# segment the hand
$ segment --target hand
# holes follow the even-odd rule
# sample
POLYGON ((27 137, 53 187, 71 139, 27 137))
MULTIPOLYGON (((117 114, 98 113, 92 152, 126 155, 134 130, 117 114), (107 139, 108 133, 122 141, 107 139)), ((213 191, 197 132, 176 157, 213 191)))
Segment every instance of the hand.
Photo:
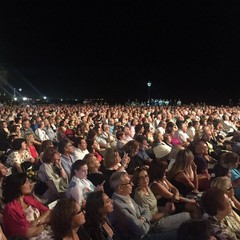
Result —
POLYGON ((138 218, 142 221, 141 222, 145 223, 146 221, 146 219, 142 216, 141 216, 138 218))
POLYGON ((39 219, 35 219, 37 220, 32 221, 30 225, 33 227, 40 225, 42 224, 40 223, 39 219))
POLYGON ((167 202, 165 206, 165 212, 171 214, 175 212, 176 208, 173 202, 167 202))
POLYGON ((184 202, 187 203, 196 203, 196 200, 194 199, 184 198, 184 202))
POLYGON ((171 198, 172 202, 178 202, 180 198, 179 193, 176 193, 172 195, 172 200, 171 198))
POLYGON ((195 171, 197 170, 197 166, 193 161, 191 165, 192 166, 192 170, 195 171))
POLYGON ((104 186, 105 181, 104 181, 96 187, 96 191, 104 191, 103 184, 104 186))
POLYGON ((130 158, 127 153, 124 152, 124 155, 122 159, 121 163, 123 166, 127 166, 129 164, 130 158))

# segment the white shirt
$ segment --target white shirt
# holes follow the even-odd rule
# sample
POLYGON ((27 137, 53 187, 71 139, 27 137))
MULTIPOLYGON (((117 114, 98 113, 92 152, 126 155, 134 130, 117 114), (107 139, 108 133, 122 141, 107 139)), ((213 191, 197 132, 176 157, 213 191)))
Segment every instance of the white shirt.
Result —
POLYGON ((45 140, 49 140, 49 138, 45 131, 39 128, 35 130, 35 134, 39 140, 44 141, 45 140))
POLYGON ((95 186, 92 183, 92 182, 87 179, 80 179, 75 176, 73 176, 66 192, 67 199, 68 198, 73 198, 81 207, 83 200, 86 200, 87 198, 88 193, 89 193, 95 190, 95 186))
POLYGON ((82 151, 82 150, 78 148, 74 148, 74 154, 76 158, 76 159, 80 160, 78 159, 82 160, 83 159, 85 155, 89 153, 90 152, 86 149, 82 151))

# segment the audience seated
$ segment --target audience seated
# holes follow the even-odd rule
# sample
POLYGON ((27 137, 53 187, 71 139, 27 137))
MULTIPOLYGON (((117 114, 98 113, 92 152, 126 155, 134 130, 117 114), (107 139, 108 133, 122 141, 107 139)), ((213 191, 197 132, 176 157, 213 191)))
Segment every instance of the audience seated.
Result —
MULTIPOLYGON (((181 195, 179 191, 184 195, 180 187, 172 188, 166 176, 172 167, 172 163, 176 161, 172 153, 166 150, 175 145, 178 150, 190 149, 194 154, 198 179, 198 190, 205 191, 209 188, 209 179, 214 182, 214 178, 221 176, 227 176, 230 172, 234 189, 235 208, 238 204, 238 182, 240 174, 238 168, 240 151, 239 128, 239 121, 240 117, 238 109, 234 107, 199 105, 179 106, 147 106, 138 104, 126 106, 117 105, 113 106, 102 104, 97 106, 92 104, 60 105, 43 105, 32 105, 27 108, 20 106, 2 106, 0 113, 2 128, 8 134, 6 151, 3 149, 1 161, 5 165, 8 156, 13 152, 17 151, 20 156, 16 159, 20 163, 19 172, 25 171, 30 166, 35 168, 35 164, 28 161, 28 157, 22 156, 22 141, 20 145, 21 149, 13 150, 12 143, 16 139, 33 135, 32 143, 41 159, 45 150, 40 150, 47 140, 38 142, 29 122, 34 123, 33 127, 38 127, 37 124, 43 121, 49 127, 41 129, 48 135, 49 130, 54 139, 54 147, 59 148, 62 154, 61 158, 62 166, 56 167, 54 162, 49 162, 54 173, 54 178, 60 184, 63 180, 62 172, 66 171, 68 178, 64 187, 70 191, 70 178, 71 166, 77 159, 74 154, 73 142, 66 138, 68 134, 74 133, 74 139, 79 136, 88 141, 89 152, 93 153, 101 165, 89 158, 86 178, 90 179, 94 186, 101 185, 105 176, 109 179, 114 172, 127 171, 130 180, 136 167, 149 166, 145 157, 145 151, 151 159, 155 159, 153 148, 163 142, 161 137, 155 146, 142 145, 144 152, 140 155, 139 144, 131 138, 135 132, 135 138, 140 140, 141 145, 147 136, 147 141, 152 142, 152 136, 158 136, 158 121, 168 124, 161 124, 161 132, 166 134, 166 144, 161 151, 156 162, 165 161, 167 166, 167 173, 164 169, 164 181, 173 192, 167 193, 160 186, 160 180, 151 181, 150 187, 156 198, 158 205, 163 199, 169 206, 173 206, 178 209, 169 215, 175 217, 178 212, 191 213, 191 217, 200 218, 202 214, 198 205, 200 193, 193 193, 188 181, 186 181, 190 194, 185 197, 181 195), (105 139, 108 145, 115 145, 114 141, 120 131, 124 131, 125 139, 124 145, 115 149, 100 151, 99 146, 95 138, 99 135, 105 139), (187 124, 196 120, 199 126, 197 131, 191 131, 191 137, 182 143, 178 135, 186 136, 185 131, 181 127, 179 123, 187 124), (236 126, 235 132, 224 133, 222 117, 228 116, 228 121, 236 126), (108 138, 108 129, 97 135, 93 128, 97 129, 111 125, 109 131, 112 135, 108 138), (103 163, 109 161, 115 164, 109 165, 106 170, 103 163), (201 151, 197 150, 199 139, 203 145, 201 151), (56 134, 61 135, 61 142, 56 141, 56 134), (84 126, 79 133, 77 129, 80 125, 84 126), (129 132, 129 125, 134 131, 136 125, 136 131, 129 132), (205 160, 206 165, 202 165, 200 160, 205 160), (175 127, 177 122, 179 129, 175 127), (179 134, 174 133, 178 130, 179 134), (97 181, 96 176, 100 177, 97 181), (103 171, 102 175, 99 170, 103 171), (29 166, 21 166, 25 164, 29 166)), ((104 185, 105 193, 111 197, 113 192, 107 180, 104 185)), ((153 160, 148 170, 151 180, 156 167, 153 160)), ((41 198, 34 196, 44 204, 52 201, 51 197, 41 198)), ((157 215, 161 216, 166 206, 162 204, 157 215)), ((232 190, 223 189, 231 199, 232 190)), ((150 233, 154 230, 154 221, 151 219, 150 233)), ((190 182, 192 178, 192 170, 190 174, 186 169, 190 182)), ((158 220, 162 222, 169 218, 165 216, 158 220)), ((10 172, 4 165, 5 170, 7 176, 10 172)), ((58 199, 63 196, 56 195, 54 199, 58 199)), ((26 173, 31 176, 31 170, 26 173)), ((195 130, 189 126, 188 130, 195 130)), ((17 169, 13 165, 13 172, 17 169)), ((147 236, 153 237, 148 232, 147 236)), ((84 205, 85 201, 79 203, 84 205)), ((119 235, 115 233, 114 238, 119 235)), ((41 176, 41 170, 38 175, 41 176)), ((140 185, 135 187, 139 189, 140 185)), ((58 187, 53 184, 54 188, 58 187)), ((146 183, 146 179, 142 181, 146 183)))
POLYGON ((117 239, 126 240, 130 239, 134 240, 143 238, 144 239, 162 239, 176 239, 176 232, 167 232, 167 234, 161 233, 151 233, 151 221, 152 217, 149 209, 146 209, 139 206, 130 196, 132 192, 132 187, 133 185, 127 173, 125 172, 117 172, 111 175, 110 182, 111 186, 114 190, 114 193, 112 197, 113 203, 113 212, 111 212, 109 216, 110 222, 114 229, 116 234, 117 239))
POLYGON ((150 183, 150 187, 157 200, 157 203, 158 207, 162 207, 164 208, 167 202, 173 202, 174 204, 175 209, 174 213, 180 213, 178 212, 188 211, 190 214, 192 218, 194 218, 198 219, 202 216, 200 208, 195 200, 185 197, 181 196, 178 189, 173 185, 169 182, 166 176, 167 163, 166 161, 162 161, 156 160, 151 163, 149 170, 150 183))
POLYGON ((152 216, 151 223, 152 221, 153 225, 152 231, 157 232, 161 232, 173 230, 177 230, 182 222, 183 222, 191 218, 188 212, 184 212, 176 214, 172 214, 173 209, 172 203, 168 202, 162 210, 157 206, 157 200, 149 187, 149 183, 148 168, 144 167, 140 168, 136 168, 133 174, 133 178, 132 179, 133 183, 136 187, 134 191, 134 199, 136 203, 145 208, 149 210, 152 216))

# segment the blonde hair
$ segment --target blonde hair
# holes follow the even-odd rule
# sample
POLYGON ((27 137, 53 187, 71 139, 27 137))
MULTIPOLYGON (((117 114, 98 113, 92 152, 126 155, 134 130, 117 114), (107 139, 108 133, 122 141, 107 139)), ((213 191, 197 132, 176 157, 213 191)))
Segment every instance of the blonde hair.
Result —
POLYGON ((182 171, 187 170, 190 168, 190 163, 188 159, 191 157, 192 158, 194 158, 194 156, 191 150, 187 149, 183 149, 179 151, 178 152, 176 156, 176 160, 173 164, 171 169, 168 171, 167 178, 170 180, 178 173, 182 171))
POLYGON ((95 168, 94 169, 93 165, 97 158, 96 157, 93 153, 89 153, 85 155, 83 161, 84 159, 87 163, 88 168, 88 172, 91 173, 93 172, 95 168))
POLYGON ((228 188, 231 183, 231 181, 229 177, 225 176, 221 177, 218 177, 212 180, 210 184, 210 187, 213 188, 217 188, 225 192, 225 190, 226 192, 228 188))

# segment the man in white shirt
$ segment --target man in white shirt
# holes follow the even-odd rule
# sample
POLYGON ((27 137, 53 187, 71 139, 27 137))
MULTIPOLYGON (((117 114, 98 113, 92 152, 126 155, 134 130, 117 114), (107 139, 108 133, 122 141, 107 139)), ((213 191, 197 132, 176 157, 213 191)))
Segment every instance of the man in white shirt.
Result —
POLYGON ((87 153, 88 155, 89 151, 87 149, 87 143, 84 138, 80 137, 78 137, 75 139, 75 143, 74 154, 76 158, 77 159, 78 159, 82 160, 87 153))

